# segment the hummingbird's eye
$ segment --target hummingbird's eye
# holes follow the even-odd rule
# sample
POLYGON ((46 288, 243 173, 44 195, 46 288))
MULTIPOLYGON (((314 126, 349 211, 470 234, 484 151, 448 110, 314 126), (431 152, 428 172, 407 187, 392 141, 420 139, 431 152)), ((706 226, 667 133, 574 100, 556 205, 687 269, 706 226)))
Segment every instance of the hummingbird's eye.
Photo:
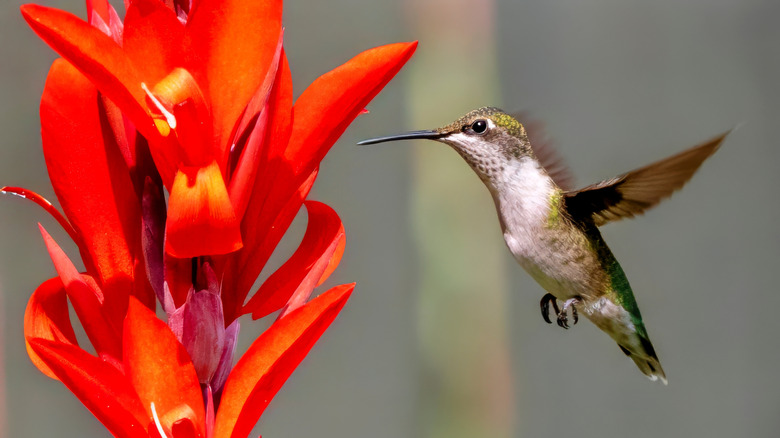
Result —
POLYGON ((472 123, 471 128, 472 131, 477 134, 482 134, 486 132, 488 125, 486 120, 479 119, 472 123))

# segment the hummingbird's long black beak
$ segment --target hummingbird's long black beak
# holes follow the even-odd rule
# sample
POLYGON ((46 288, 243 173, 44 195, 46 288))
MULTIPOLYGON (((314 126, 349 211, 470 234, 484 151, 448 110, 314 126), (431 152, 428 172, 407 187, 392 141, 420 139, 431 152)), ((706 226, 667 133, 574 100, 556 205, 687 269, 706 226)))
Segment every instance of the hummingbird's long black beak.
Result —
POLYGON ((374 138, 361 141, 356 144, 361 145, 368 145, 391 141, 401 140, 422 139, 428 139, 437 140, 445 135, 435 130, 421 130, 419 131, 415 131, 394 135, 374 138))

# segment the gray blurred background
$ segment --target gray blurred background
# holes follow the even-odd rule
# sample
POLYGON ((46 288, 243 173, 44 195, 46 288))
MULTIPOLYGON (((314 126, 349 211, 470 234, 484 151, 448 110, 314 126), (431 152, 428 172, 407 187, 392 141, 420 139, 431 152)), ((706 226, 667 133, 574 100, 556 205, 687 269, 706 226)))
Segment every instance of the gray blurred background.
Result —
MULTIPOLYGON (((312 197, 335 207, 347 228, 347 253, 331 284, 357 281, 356 292, 338 319, 272 403, 254 432, 267 437, 536 437, 777 436, 780 425, 779 328, 780 291, 776 282, 780 262, 778 147, 777 130, 780 123, 780 2, 765 0, 667 1, 366 0, 287 1, 285 42, 298 95, 314 78, 368 48, 385 43, 420 39, 419 49, 408 65, 343 136, 325 161, 312 197), (544 123, 582 186, 645 164, 743 124, 681 192, 642 218, 606 226, 602 232, 628 275, 670 382, 668 388, 645 379, 609 338, 584 321, 567 332, 542 322, 537 304, 544 292, 515 264, 503 243, 488 192, 455 153, 436 143, 398 144, 360 148, 354 142, 368 137, 442 125, 483 104, 528 111, 544 123)), ((0 198, 0 340, 4 357, 0 364, 0 437, 107 436, 106 431, 62 385, 43 376, 29 362, 24 349, 22 323, 26 300, 37 285, 54 274, 35 224, 40 221, 64 244, 67 236, 36 206, 14 198, 0 198)), ((18 11, 20 1, 0 2, 0 184, 29 187, 54 200, 41 153, 37 105, 53 53, 28 30, 18 11)), ((271 264, 280 264, 301 238, 306 216, 301 215, 271 264)), ((84 17, 82 0, 44 1, 84 17)), ((247 320, 241 327, 245 346, 265 327, 247 320)))

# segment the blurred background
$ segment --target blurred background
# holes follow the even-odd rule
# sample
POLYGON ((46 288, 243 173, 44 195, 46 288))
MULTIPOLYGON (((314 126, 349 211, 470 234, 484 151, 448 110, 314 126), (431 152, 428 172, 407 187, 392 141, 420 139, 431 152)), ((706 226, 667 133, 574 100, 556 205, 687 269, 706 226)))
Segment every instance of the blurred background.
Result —
MULTIPOLYGON (((254 433, 269 437, 536 437, 777 436, 780 425, 780 363, 777 272, 780 267, 779 151, 776 131, 780 120, 780 2, 765 0, 631 1, 603 0, 535 1, 497 0, 332 0, 325 2, 290 0, 285 4, 285 42, 298 94, 317 77, 365 49, 390 42, 420 40, 419 49, 410 62, 348 130, 324 162, 312 198, 331 204, 341 215, 349 237, 345 258, 330 283, 358 282, 354 297, 269 407, 254 433), (645 216, 603 227, 603 234, 628 275, 669 380, 668 388, 645 379, 607 336, 585 321, 567 331, 545 323, 538 313, 542 289, 516 265, 504 245, 489 194, 458 155, 438 143, 404 143, 358 148, 354 143, 367 137, 442 126, 469 110, 486 105, 527 111, 543 123, 583 186, 672 154, 740 124, 684 190, 645 216)), ((64 386, 43 376, 30 364, 24 349, 22 322, 27 298, 39 283, 55 274, 35 226, 40 220, 62 244, 67 237, 39 207, 14 197, 0 199, 0 372, 0 437, 103 436, 109 435, 64 386)), ((27 27, 18 12, 19 0, 0 2, 0 184, 28 187, 54 201, 41 153, 37 106, 47 70, 55 56, 27 27)), ((302 213, 272 262, 277 266, 294 250, 306 224, 302 213)), ((48 0, 40 2, 85 16, 83 0, 48 0)), ((241 331, 245 346, 266 326, 245 320, 241 331)))

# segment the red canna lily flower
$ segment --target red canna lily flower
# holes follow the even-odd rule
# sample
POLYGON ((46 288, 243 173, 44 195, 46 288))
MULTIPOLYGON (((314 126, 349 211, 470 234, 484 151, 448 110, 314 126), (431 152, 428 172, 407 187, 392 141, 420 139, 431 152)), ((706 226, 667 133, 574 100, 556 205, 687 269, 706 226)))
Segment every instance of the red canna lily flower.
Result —
POLYGON ((63 57, 52 65, 41 102, 42 140, 48 171, 64 215, 35 193, 7 186, 1 191, 29 198, 49 211, 77 244, 86 270, 81 273, 43 228, 42 233, 59 277, 44 282, 31 297, 25 318, 25 333, 32 362, 44 373, 63 382, 117 436, 246 437, 266 405, 343 306, 354 285, 337 286, 309 302, 311 294, 337 267, 345 246, 344 228, 335 211, 325 204, 306 200, 325 154, 352 121, 413 54, 417 43, 394 44, 369 50, 319 78, 293 104, 291 75, 282 44, 281 0, 126 0, 127 12, 123 22, 107 0, 87 0, 88 22, 61 10, 34 5, 22 6, 22 13, 33 29, 63 57), (296 214, 304 204, 309 215, 306 233, 296 252, 250 297, 252 286, 296 214), (239 316, 250 313, 256 319, 280 310, 278 318, 233 367, 239 316), (78 347, 68 312, 70 302, 94 349, 95 356, 78 347), (153 315, 156 299, 167 314, 167 327, 153 315))

